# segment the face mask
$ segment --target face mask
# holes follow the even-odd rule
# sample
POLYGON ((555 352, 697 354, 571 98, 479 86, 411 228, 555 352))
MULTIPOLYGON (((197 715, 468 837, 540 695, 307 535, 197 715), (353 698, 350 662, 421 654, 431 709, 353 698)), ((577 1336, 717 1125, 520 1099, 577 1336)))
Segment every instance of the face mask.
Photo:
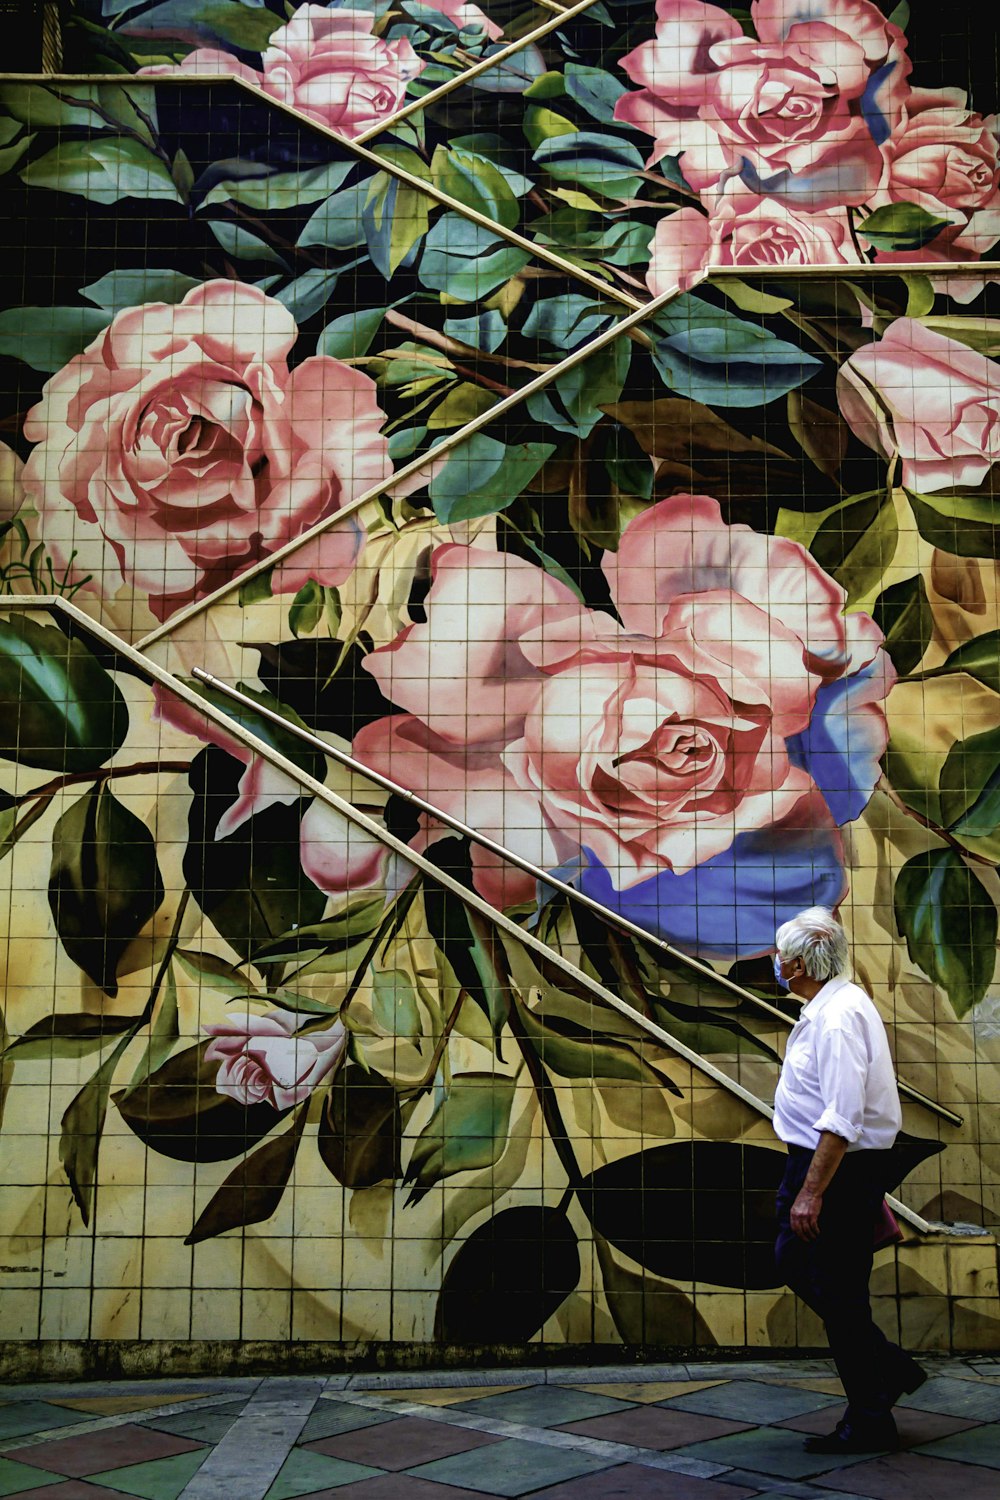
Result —
POLYGON ((783 990, 788 991, 790 987, 788 980, 783 977, 781 970, 781 960, 779 955, 775 953, 773 964, 775 980, 783 990))

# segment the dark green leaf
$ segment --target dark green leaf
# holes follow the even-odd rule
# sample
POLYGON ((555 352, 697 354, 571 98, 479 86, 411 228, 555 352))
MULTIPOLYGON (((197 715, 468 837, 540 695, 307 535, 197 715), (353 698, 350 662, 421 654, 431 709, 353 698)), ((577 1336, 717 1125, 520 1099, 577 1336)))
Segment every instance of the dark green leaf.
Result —
POLYGON ((636 196, 642 180, 640 174, 644 169, 644 159, 636 146, 620 137, 602 133, 574 130, 573 133, 546 138, 538 145, 533 158, 537 165, 558 181, 568 181, 611 198, 631 198, 636 196))
POLYGON ((303 324, 325 307, 333 294, 338 278, 338 271, 315 267, 310 269, 273 294, 290 312, 298 324, 303 324))
POLYGON ((909 956, 929 978, 946 992, 954 1010, 960 1018, 982 999, 992 979, 996 961, 997 910, 986 889, 953 849, 929 850, 910 859, 898 873, 894 895, 895 922, 906 941, 909 956))
POLYGON ((239 969, 213 954, 200 950, 177 948, 174 955, 186 972, 208 988, 218 990, 230 997, 245 997, 252 988, 246 977, 239 969))
POLYGON ((436 149, 431 163, 432 181, 437 188, 462 204, 509 228, 516 228, 520 217, 520 209, 517 199, 501 169, 487 158, 458 148, 440 145, 436 149))
POLYGON ((165 896, 153 838, 146 824, 114 796, 106 782, 87 791, 59 817, 54 832, 48 900, 57 932, 68 957, 111 997, 117 994, 117 969, 124 952, 159 908, 165 896))
POLYGON ((401 1038, 419 1038, 421 1031, 420 1013, 416 995, 412 981, 405 972, 394 969, 373 972, 372 1014, 376 1025, 388 1034, 401 1038))
POLYGON ((821 366, 821 361, 763 328, 691 295, 682 295, 654 318, 654 327, 662 332, 652 348, 653 363, 669 387, 680 394, 715 407, 751 407, 766 404, 810 379, 821 366))
POLYGON ((860 238, 880 250, 901 252, 918 249, 930 242, 950 221, 932 214, 917 204, 901 202, 887 205, 874 211, 858 224, 857 231, 860 238))
POLYGON ((149 125, 156 126, 155 96, 150 85, 126 87, 118 84, 86 82, 73 78, 45 88, 35 83, 6 83, 0 86, 0 109, 35 129, 72 126, 99 132, 108 128, 108 120, 136 131, 152 143, 149 125))
POLYGON ((387 173, 378 173, 372 180, 362 214, 368 251, 372 261, 386 280, 390 279, 427 233, 432 202, 425 193, 387 173))
POLYGON ((316 629, 323 617, 324 601, 322 586, 310 578, 297 593, 288 611, 288 623, 293 635, 297 638, 301 635, 309 635, 316 629))
POLYGON ((776 1190, 784 1169, 784 1152, 735 1142, 698 1140, 650 1148, 603 1166, 586 1179, 578 1200, 597 1231, 615 1247, 653 1273, 678 1281, 699 1281, 725 1287, 763 1289, 781 1284, 774 1260, 776 1190))
POLYGON ((321 1159, 338 1182, 349 1188, 365 1188, 401 1176, 401 1141, 403 1121, 398 1096, 390 1082, 378 1073, 349 1062, 340 1069, 327 1096, 319 1125, 317 1144, 321 1159))
POLYGON ((1000 822, 1000 727, 960 740, 953 745, 941 770, 939 781, 942 817, 946 827, 957 833, 973 837, 986 836, 994 832, 1000 822))
POLYGON ((898 524, 891 496, 883 490, 847 500, 822 522, 813 539, 810 550, 816 559, 846 590, 852 602, 862 598, 884 577, 895 554, 898 541, 898 524))
POLYGON ((504 1209, 476 1229, 458 1248, 444 1276, 435 1318, 434 1338, 440 1343, 468 1347, 524 1344, 534 1337, 578 1284, 581 1267, 576 1235, 561 1208, 527 1205, 504 1209))
POLYGON ((85 1224, 89 1225, 100 1142, 103 1132, 113 1077, 121 1058, 132 1039, 135 1028, 133 1024, 114 1049, 75 1097, 62 1117, 59 1150, 60 1160, 66 1172, 73 1195, 85 1224))
POLYGON ((796 389, 789 392, 787 400, 789 426, 803 450, 818 470, 829 478, 836 478, 847 451, 849 430, 838 413, 811 400, 796 389))
POLYGON ((97 769, 120 749, 128 730, 128 708, 116 684, 81 641, 21 614, 0 621, 0 756, 38 769, 72 773, 97 769))
POLYGON ((41 1020, 7 1044, 4 1055, 16 1055, 22 1060, 44 1057, 77 1057, 98 1049, 110 1039, 136 1028, 142 1021, 142 1017, 95 1015, 73 1012, 55 1014, 41 1020))
POLYGON ((600 122, 610 124, 615 122, 615 104, 627 91, 626 83, 605 70, 568 61, 564 69, 565 91, 574 101, 600 122))
POLYGON ((561 296, 542 299, 534 303, 523 325, 522 334, 525 338, 541 340, 562 352, 571 351, 610 328, 618 315, 618 308, 578 293, 569 293, 561 296))
POLYGON ((287 270, 288 266, 283 256, 269 244, 230 219, 210 219, 208 226, 216 240, 229 257, 234 260, 261 261, 281 266, 287 270))
MULTIPOLYGON (((933 634, 933 618, 922 577, 918 575, 891 585, 880 595, 873 608, 873 617, 885 636, 886 648, 898 673, 903 675, 913 671, 924 656, 933 634)), ((1000 692, 1000 678, 996 688, 1000 692)))
POLYGON ((624 1042, 596 1034, 563 1018, 539 1016, 524 1005, 518 1009, 524 1028, 544 1064, 560 1076, 579 1079, 617 1078, 637 1085, 665 1089, 676 1096, 681 1092, 669 1078, 639 1056, 633 1047, 624 1042))
POLYGON ((327 900, 301 869, 299 830, 301 807, 277 805, 255 815, 228 837, 218 841, 215 836, 221 816, 234 802, 244 765, 212 747, 195 758, 190 773, 193 796, 189 817, 189 839, 183 862, 185 878, 199 906, 219 933, 245 959, 278 937, 321 919, 327 900))
POLYGON ((236 200, 254 209, 266 212, 281 210, 317 201, 328 196, 339 188, 355 166, 353 160, 341 162, 332 162, 295 172, 262 174, 258 164, 252 164, 254 175, 238 176, 214 184, 203 200, 203 206, 236 200))
POLYGON ((267 6, 236 3, 232 0, 165 0, 127 21, 120 28, 121 34, 159 39, 175 38, 196 45, 223 45, 225 51, 233 47, 250 52, 263 52, 270 37, 280 26, 280 19, 267 6))
POLYGON ((47 374, 60 370, 93 341, 108 325, 111 315, 91 307, 19 307, 0 312, 0 355, 21 360, 32 368, 47 374))
POLYGON ((1000 631, 994 630, 968 641, 951 653, 939 672, 963 672, 989 687, 995 692, 1000 693, 1000 631))
POLYGON ((632 353, 632 344, 626 339, 622 339, 593 353, 583 362, 559 375, 551 385, 529 397, 526 407, 533 418, 561 432, 587 438, 605 414, 605 408, 617 402, 628 375, 632 353))
POLYGON ((447 293, 450 298, 471 302, 483 298, 524 269, 531 255, 517 246, 500 243, 495 232, 472 222, 455 213, 445 213, 434 224, 427 235, 419 266, 419 277, 422 284, 432 290, 447 293))
POLYGON ((351 249, 365 243, 366 235, 363 213, 374 178, 367 178, 332 195, 314 211, 298 239, 299 246, 303 248, 315 246, 337 249, 351 249))
MULTIPOLYGON (((424 910, 429 932, 448 961, 461 988, 465 990, 490 1021, 495 1036, 499 1036, 506 1017, 506 999, 488 955, 477 937, 467 908, 459 897, 433 881, 427 880, 424 891, 424 910)), ((468 845, 458 838, 447 838, 433 843, 424 854, 427 859, 471 889, 472 881, 468 845)))
POLYGON ((428 491, 436 516, 446 524, 492 514, 505 509, 521 494, 555 450, 554 444, 531 442, 508 446, 482 432, 476 432, 460 444, 430 481, 428 491))
POLYGON ((320 921, 299 926, 276 937, 273 942, 263 945, 253 953, 254 962, 278 963, 296 961, 304 950, 314 950, 329 953, 341 952, 374 932, 385 912, 385 905, 381 896, 360 898, 348 904, 342 912, 320 921))
POLYGON ((127 198, 179 203, 183 201, 167 165, 145 145, 131 137, 96 136, 90 139, 64 139, 47 153, 31 162, 20 174, 28 187, 49 189, 77 195, 100 204, 112 204, 127 198))
POLYGON ((444 1097, 414 1143, 403 1181, 412 1186, 408 1203, 418 1202, 439 1180, 460 1172, 479 1170, 492 1165, 500 1158, 507 1144, 510 1116, 516 1088, 516 1079, 493 1073, 470 1073, 454 1075, 444 1097))
MULTIPOLYGON (((211 704, 250 732, 264 744, 278 751, 305 772, 319 780, 323 780, 325 775, 324 757, 317 751, 313 751, 296 736, 258 714, 247 703, 234 701, 210 685, 196 679, 184 680, 189 687, 211 704)), ((302 728, 307 727, 297 713, 269 692, 240 681, 236 686, 246 699, 269 709, 302 728)))
POLYGON ((935 547, 959 556, 993 558, 997 555, 997 528, 1000 524, 1000 500, 989 494, 961 496, 940 495, 923 496, 907 492, 919 533, 935 547))
POLYGON ((385 313, 383 307, 353 311, 332 319, 324 328, 317 341, 317 353, 343 359, 359 358, 367 353, 382 324, 385 313))
POLYGON ((115 1096, 115 1103, 124 1122, 150 1150, 170 1158, 188 1162, 211 1162, 230 1159, 247 1151, 269 1133, 288 1114, 264 1102, 245 1107, 215 1089, 219 1063, 205 1060, 207 1041, 176 1053, 139 1084, 115 1096))
POLYGON ((267 1220, 277 1209, 292 1171, 307 1116, 307 1108, 300 1107, 292 1128, 266 1142, 239 1164, 214 1194, 184 1241, 188 1245, 193 1245, 231 1230, 267 1220))
POLYGON ((171 269, 138 268, 108 272, 97 281, 81 289, 79 294, 111 316, 125 308, 138 306, 149 302, 178 303, 192 290, 201 284, 196 279, 171 269))

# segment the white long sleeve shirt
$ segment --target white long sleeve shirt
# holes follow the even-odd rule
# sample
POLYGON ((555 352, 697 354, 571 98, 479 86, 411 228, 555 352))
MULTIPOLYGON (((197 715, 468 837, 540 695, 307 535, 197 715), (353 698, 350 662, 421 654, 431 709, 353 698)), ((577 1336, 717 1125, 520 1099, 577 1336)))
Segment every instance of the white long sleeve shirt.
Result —
POLYGON ((784 1142, 815 1149, 823 1132, 831 1132, 848 1141, 848 1151, 891 1148, 902 1123, 900 1103, 884 1024, 872 1000, 861 988, 845 978, 829 980, 803 1008, 801 1016, 790 1033, 775 1098, 774 1129, 784 1142))

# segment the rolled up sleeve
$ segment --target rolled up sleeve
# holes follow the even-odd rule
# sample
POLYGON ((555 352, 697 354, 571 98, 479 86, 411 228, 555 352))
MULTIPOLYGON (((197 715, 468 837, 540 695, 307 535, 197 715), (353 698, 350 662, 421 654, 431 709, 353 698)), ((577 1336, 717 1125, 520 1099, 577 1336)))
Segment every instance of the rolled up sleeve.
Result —
POLYGON ((863 1129, 869 1060, 864 1038, 840 1020, 836 1025, 823 1029, 817 1041, 816 1056, 820 1092, 824 1107, 813 1127, 819 1132, 831 1132, 853 1144, 860 1139, 863 1129))

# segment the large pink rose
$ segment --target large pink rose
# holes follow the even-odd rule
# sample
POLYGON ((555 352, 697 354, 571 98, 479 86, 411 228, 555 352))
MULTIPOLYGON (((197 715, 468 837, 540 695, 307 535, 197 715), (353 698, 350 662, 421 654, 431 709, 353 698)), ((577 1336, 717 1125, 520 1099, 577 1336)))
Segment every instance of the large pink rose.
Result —
MULTIPOLYGON (((24 491, 38 509, 47 546, 59 566, 70 568, 82 534, 94 527, 115 556, 122 580, 148 596, 151 612, 162 621, 181 605, 198 599, 328 516, 392 472, 374 385, 367 376, 329 356, 311 357, 290 370, 288 362, 298 331, 285 306, 252 286, 216 279, 194 289, 176 306, 154 303, 125 310, 80 354, 46 383, 41 401, 27 415, 24 435, 36 445, 24 468, 24 491)), ((275 587, 296 589, 308 574, 330 585, 343 581, 356 560, 363 537, 353 520, 308 544, 308 553, 290 558, 275 587)), ((108 590, 109 558, 103 576, 89 586, 108 590)))
MULTIPOLYGON (((395 113, 404 101, 408 83, 425 69, 426 63, 417 56, 407 38, 386 42, 372 35, 375 18, 371 13, 306 4, 296 11, 289 22, 274 32, 262 57, 262 69, 259 73, 224 51, 203 47, 189 54, 179 66, 185 72, 234 75, 263 89, 266 94, 351 139, 395 113)), ((141 69, 142 74, 169 74, 178 70, 172 66, 158 65, 141 69)))
POLYGON ((248 1013, 203 1028, 212 1038, 205 1051, 206 1060, 220 1063, 215 1089, 246 1106, 266 1102, 284 1111, 307 1098, 336 1068, 344 1055, 347 1041, 346 1027, 338 1019, 326 1029, 296 1034, 307 1018, 278 1008, 264 1015, 248 1013))
POLYGON ((838 397, 842 413, 856 435, 883 456, 900 455, 902 485, 922 494, 981 483, 1000 456, 1000 364, 910 318, 894 320, 880 340, 856 351, 838 373, 838 397))
MULTIPOLYGON (((798 544, 724 523, 716 500, 680 495, 656 504, 625 529, 618 554, 605 554, 604 569, 617 616, 583 606, 570 589, 525 560, 468 546, 444 545, 435 551, 426 622, 411 627, 364 662, 385 695, 403 711, 366 725, 353 742, 358 758, 546 869, 595 861, 622 891, 666 870, 680 876, 724 853, 743 835, 775 827, 833 831, 833 821, 800 740, 809 730, 820 695, 852 673, 872 669, 879 686, 867 686, 866 709, 886 692, 892 673, 878 651, 881 637, 868 615, 844 614, 845 593, 798 544)), ((476 887, 497 905, 533 899, 533 882, 472 846, 476 887)), ((884 723, 879 716, 870 727, 884 750, 884 723)))
POLYGON ((737 20, 719 8, 696 0, 658 0, 656 37, 627 54, 621 64, 640 92, 624 95, 615 108, 616 117, 653 135, 657 142, 650 161, 679 153, 685 178, 700 192, 717 187, 733 176, 741 176, 747 188, 816 209, 864 202, 878 185, 882 167, 879 144, 891 134, 908 91, 909 64, 903 34, 867 0, 754 0, 751 10, 758 38, 746 37, 737 20))
POLYGON ((986 119, 966 107, 966 94, 960 89, 914 90, 904 106, 901 125, 884 145, 885 173, 879 190, 872 201, 873 208, 895 202, 912 202, 949 223, 929 244, 914 252, 879 255, 878 260, 937 260, 978 258, 1000 240, 1000 168, 996 117, 986 119))
POLYGON ((860 262, 844 210, 811 214, 797 212, 782 202, 741 191, 728 190, 720 196, 709 217, 690 207, 665 216, 658 222, 646 281, 654 295, 690 286, 702 270, 719 266, 770 267, 860 262))

